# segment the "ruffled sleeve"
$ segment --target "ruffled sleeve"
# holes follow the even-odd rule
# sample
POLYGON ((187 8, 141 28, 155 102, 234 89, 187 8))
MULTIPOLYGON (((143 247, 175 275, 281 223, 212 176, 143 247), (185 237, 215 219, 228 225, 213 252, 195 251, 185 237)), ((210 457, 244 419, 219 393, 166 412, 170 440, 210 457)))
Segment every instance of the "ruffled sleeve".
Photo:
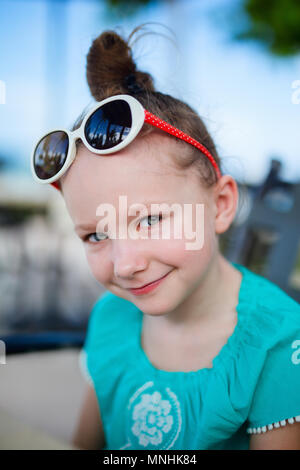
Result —
POLYGON ((104 307, 111 294, 106 290, 97 300, 93 306, 89 318, 84 345, 80 351, 78 361, 80 370, 84 378, 88 384, 93 385, 93 374, 88 365, 89 360, 88 359, 95 354, 95 350, 97 349, 97 340, 99 343, 99 336, 101 339, 101 330, 103 330, 103 324, 101 329, 101 324, 99 320, 99 314, 104 307))
MULTIPOLYGON (((101 412, 101 417, 105 435, 109 435, 109 430, 113 423, 113 405, 115 400, 122 407, 124 401, 124 410, 126 397, 123 392, 128 376, 135 374, 135 359, 133 346, 135 339, 132 333, 135 329, 136 322, 138 322, 140 311, 128 301, 115 295, 108 290, 94 303, 89 319, 85 342, 80 354, 80 367, 87 382, 93 385, 101 412)), ((117 427, 121 433, 123 427, 117 427)))
POLYGON ((247 434, 259 433, 300 421, 300 306, 282 291, 274 285, 274 287, 266 290, 267 297, 257 304, 256 317, 256 325, 253 325, 253 332, 261 341, 261 353, 262 364, 254 392, 249 412, 247 434))
POLYGON ((87 354, 85 348, 83 347, 80 351, 78 359, 79 367, 80 370, 82 375, 85 380, 89 385, 93 385, 93 382, 87 366, 87 354))

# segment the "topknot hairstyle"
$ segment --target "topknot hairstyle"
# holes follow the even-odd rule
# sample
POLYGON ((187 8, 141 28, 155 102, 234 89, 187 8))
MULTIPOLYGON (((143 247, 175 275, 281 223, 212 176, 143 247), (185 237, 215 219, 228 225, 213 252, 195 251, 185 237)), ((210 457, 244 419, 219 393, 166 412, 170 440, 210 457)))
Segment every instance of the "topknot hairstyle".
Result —
POLYGON ((140 89, 139 91, 147 91, 154 92, 155 90, 151 76, 147 73, 138 71, 132 57, 132 53, 131 49, 126 41, 113 31, 105 31, 93 41, 87 56, 87 64, 86 71, 87 81, 92 95, 96 101, 100 101, 105 98, 117 94, 132 92, 135 90, 129 88, 131 84, 136 84, 140 89))
MULTIPOLYGON (((133 30, 127 40, 115 32, 110 30, 104 32, 94 39, 87 54, 86 71, 87 80, 91 94, 96 101, 101 101, 108 97, 120 94, 128 94, 137 98, 144 108, 192 137, 204 145, 212 155, 220 169, 221 163, 214 143, 204 123, 195 110, 181 100, 155 90, 153 79, 149 73, 138 70, 134 60, 130 43, 131 39, 145 26, 141 25, 133 30)), ((217 180, 214 169, 208 159, 202 155, 199 150, 184 142, 176 139, 181 149, 178 155, 174 155, 174 163, 180 169, 186 169, 192 166, 197 168, 201 181, 208 187, 212 186, 217 180)), ((145 135, 152 132, 162 132, 145 123, 139 135, 145 135)), ((77 129, 83 120, 85 112, 83 112, 76 121, 71 130, 77 129)))

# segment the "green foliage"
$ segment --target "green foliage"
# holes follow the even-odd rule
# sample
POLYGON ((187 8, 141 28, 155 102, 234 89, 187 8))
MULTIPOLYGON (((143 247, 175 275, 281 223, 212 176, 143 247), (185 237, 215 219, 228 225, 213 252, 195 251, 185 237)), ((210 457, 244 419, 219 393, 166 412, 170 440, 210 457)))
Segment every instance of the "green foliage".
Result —
POLYGON ((111 14, 115 14, 123 16, 129 16, 135 13, 142 7, 146 6, 151 3, 153 3, 153 0, 106 0, 107 5, 111 14))
POLYGON ((107 0, 110 5, 114 7, 127 5, 128 4, 136 4, 136 6, 143 5, 150 3, 151 0, 107 0))
MULTIPOLYGON (((276 55, 283 56, 289 56, 294 55, 300 52, 300 0, 240 0, 239 6, 228 4, 229 14, 228 19, 231 30, 235 29, 234 38, 240 40, 254 40, 259 42, 265 46, 271 52, 276 55)), ((111 15, 117 15, 123 17, 129 16, 135 13, 140 9, 158 1, 162 2, 165 0, 106 0, 106 4, 111 15)), ((216 10, 216 16, 224 14, 216 10)))
POLYGON ((269 50, 276 55, 287 56, 297 54, 300 50, 300 0, 244 0, 244 7, 245 11, 251 22, 244 31, 240 31, 235 37, 239 39, 252 39, 257 40, 266 45, 269 50))

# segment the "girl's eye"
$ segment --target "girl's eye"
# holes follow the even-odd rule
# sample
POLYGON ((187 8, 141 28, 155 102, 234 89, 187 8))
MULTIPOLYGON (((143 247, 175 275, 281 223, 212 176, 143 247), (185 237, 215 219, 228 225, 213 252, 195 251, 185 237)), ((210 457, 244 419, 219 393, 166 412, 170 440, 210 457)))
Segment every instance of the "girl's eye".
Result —
MULTIPOLYGON (((160 215, 156 215, 152 216, 153 215, 148 216, 143 219, 142 219, 141 223, 145 220, 147 220, 147 223, 150 223, 150 226, 156 225, 157 223, 158 222, 162 220, 162 214, 158 214, 160 215)), ((149 227, 145 227, 148 228, 150 228, 149 227)))
POLYGON ((107 235, 103 233, 92 233, 88 235, 84 238, 84 240, 85 242, 98 243, 98 242, 106 239, 107 237, 107 235), (92 237, 94 237, 94 239, 92 242, 92 237))
MULTIPOLYGON (((93 233, 86 235, 83 240, 85 242, 89 242, 95 244, 100 242, 108 238, 108 236, 104 233, 93 233)), ((147 221, 147 223, 151 225, 150 226, 146 226, 148 229, 162 220, 162 214, 157 215, 153 216, 151 215, 146 217, 141 220, 141 226, 143 221, 147 221)), ((145 228, 145 227, 141 227, 144 228, 145 228)))

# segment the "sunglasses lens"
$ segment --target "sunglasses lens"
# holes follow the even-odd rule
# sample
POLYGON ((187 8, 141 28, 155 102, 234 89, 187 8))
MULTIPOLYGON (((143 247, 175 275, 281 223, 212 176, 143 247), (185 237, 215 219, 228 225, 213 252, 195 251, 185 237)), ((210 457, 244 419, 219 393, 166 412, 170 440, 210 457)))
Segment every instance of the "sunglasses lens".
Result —
POLYGON ((121 143, 128 135, 132 126, 132 117, 129 104, 123 100, 117 100, 104 104, 91 115, 87 121, 85 127, 85 137, 88 143, 94 148, 98 150, 112 148, 121 143))
POLYGON ((34 169, 38 178, 45 180, 54 176, 62 169, 67 157, 69 145, 69 139, 67 134, 62 131, 55 131, 44 137, 38 144, 34 153, 34 169))

